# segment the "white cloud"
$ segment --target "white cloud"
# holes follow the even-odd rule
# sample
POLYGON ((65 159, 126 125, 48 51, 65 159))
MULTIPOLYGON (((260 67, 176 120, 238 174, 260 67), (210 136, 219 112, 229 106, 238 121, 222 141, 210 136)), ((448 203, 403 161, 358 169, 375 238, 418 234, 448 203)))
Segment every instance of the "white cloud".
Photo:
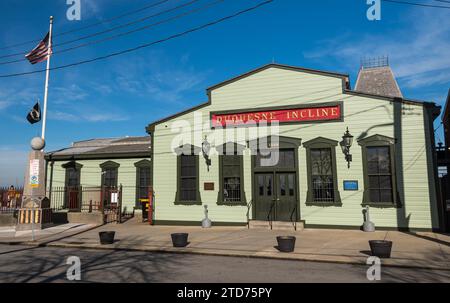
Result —
POLYGON ((413 75, 402 78, 402 83, 404 87, 415 88, 437 84, 450 84, 450 69, 447 70, 427 72, 413 75))
POLYGON ((70 84, 72 85, 64 86, 60 86, 52 88, 51 94, 52 102, 58 104, 72 103, 74 101, 80 101, 85 99, 88 97, 88 93, 83 89, 79 86, 75 84, 70 84))
MULTIPOLYGON (((340 65, 347 69, 354 70, 361 57, 375 57, 388 54, 393 69, 397 78, 408 87, 415 87, 446 82, 445 77, 449 75, 450 71, 450 24, 449 12, 445 10, 429 9, 412 9, 409 14, 405 9, 404 17, 400 23, 399 29, 386 33, 359 36, 360 32, 356 34, 347 33, 339 37, 321 42, 319 46, 312 51, 304 52, 304 56, 309 59, 322 60, 334 59, 338 62, 345 62, 340 65)), ((389 16, 383 15, 385 23, 389 16)))
POLYGON ((0 101, 0 110, 2 110, 10 106, 11 104, 10 102, 6 101, 0 101))
POLYGON ((121 91, 161 102, 176 102, 183 101, 185 94, 189 93, 198 88, 202 87, 202 84, 206 78, 207 73, 197 71, 188 65, 189 59, 189 55, 182 55, 178 64, 166 57, 163 53, 156 51, 150 51, 145 59, 137 58, 127 62, 126 68, 122 65, 115 65, 113 74, 118 87, 121 91))
POLYGON ((83 119, 90 122, 116 122, 125 121, 129 120, 129 117, 125 115, 119 114, 100 113, 94 114, 96 113, 90 113, 92 114, 87 114, 83 115, 83 119))
POLYGON ((0 88, 0 110, 12 106, 18 106, 29 105, 31 108, 37 100, 39 95, 34 88, 26 87, 14 87, 3 85, 0 88))
POLYGON ((128 115, 113 113, 96 113, 87 110, 83 112, 77 112, 71 113, 60 111, 49 111, 48 115, 49 119, 67 122, 89 122, 93 123, 100 122, 115 122, 126 121, 130 119, 128 115))
POLYGON ((76 115, 60 111, 48 111, 48 119, 60 121, 72 122, 76 122, 80 120, 80 118, 76 115))
POLYGON ((81 3, 81 17, 82 19, 87 18, 94 16, 98 19, 102 18, 101 17, 100 13, 101 13, 103 9, 102 8, 103 3, 99 3, 103 1, 95 0, 83 0, 81 3))
POLYGON ((108 95, 112 93, 114 91, 112 87, 108 85, 102 84, 93 84, 91 88, 99 93, 103 95, 108 95))
POLYGON ((175 102, 180 100, 183 98, 183 94, 199 86, 204 81, 204 77, 202 74, 183 70, 172 70, 168 71, 158 72, 148 76, 143 83, 145 88, 144 92, 150 96, 161 101, 175 102))

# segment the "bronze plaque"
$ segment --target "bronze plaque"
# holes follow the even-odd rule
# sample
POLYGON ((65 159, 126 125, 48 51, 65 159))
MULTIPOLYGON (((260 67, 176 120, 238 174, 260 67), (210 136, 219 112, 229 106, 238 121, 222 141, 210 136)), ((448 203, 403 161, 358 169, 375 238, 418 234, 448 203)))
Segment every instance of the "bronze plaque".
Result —
POLYGON ((214 189, 214 182, 205 182, 204 185, 204 190, 207 191, 213 191, 214 189))

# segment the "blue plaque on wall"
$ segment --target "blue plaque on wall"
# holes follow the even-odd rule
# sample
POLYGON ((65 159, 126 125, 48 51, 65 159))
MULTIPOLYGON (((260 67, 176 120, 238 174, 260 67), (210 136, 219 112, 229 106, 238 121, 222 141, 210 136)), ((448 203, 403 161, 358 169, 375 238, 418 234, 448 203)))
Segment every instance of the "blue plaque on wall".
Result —
POLYGON ((344 180, 344 190, 349 191, 357 191, 358 189, 358 181, 356 180, 344 180))

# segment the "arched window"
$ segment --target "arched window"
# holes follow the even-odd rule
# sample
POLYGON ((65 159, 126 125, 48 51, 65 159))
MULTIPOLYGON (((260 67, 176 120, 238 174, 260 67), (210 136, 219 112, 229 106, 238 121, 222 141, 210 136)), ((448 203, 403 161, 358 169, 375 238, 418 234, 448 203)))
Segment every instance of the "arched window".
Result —
POLYGON ((80 185, 81 168, 84 166, 74 161, 71 161, 67 163, 62 165, 62 166, 65 170, 65 186, 68 187, 79 187, 80 185))
POLYGON ((141 199, 148 199, 149 189, 152 183, 151 162, 148 160, 142 160, 135 163, 136 171, 136 207, 141 207, 141 199))
POLYGON ((338 188, 336 162, 336 146, 338 145, 338 141, 333 140, 321 137, 319 137, 303 143, 303 145, 306 149, 308 188, 306 205, 333 206, 342 206, 338 188))
POLYGON ((82 165, 74 161, 69 162, 62 165, 65 170, 65 185, 64 198, 65 208, 72 210, 80 210, 81 204, 81 171, 82 165))
POLYGON ((117 163, 112 161, 108 161, 101 164, 100 165, 100 166, 102 170, 101 176, 102 174, 102 187, 111 188, 116 188, 118 185, 118 169, 120 165, 120 164, 117 163))
POLYGON ((201 204, 201 200, 199 188, 199 158, 200 148, 192 145, 184 145, 176 149, 177 157, 177 191, 175 204, 201 204))
POLYGON ((363 205, 368 205, 378 207, 400 207, 396 186, 394 152, 395 140, 396 139, 377 134, 360 140, 358 142, 362 149, 363 166, 364 176, 364 186, 363 205))

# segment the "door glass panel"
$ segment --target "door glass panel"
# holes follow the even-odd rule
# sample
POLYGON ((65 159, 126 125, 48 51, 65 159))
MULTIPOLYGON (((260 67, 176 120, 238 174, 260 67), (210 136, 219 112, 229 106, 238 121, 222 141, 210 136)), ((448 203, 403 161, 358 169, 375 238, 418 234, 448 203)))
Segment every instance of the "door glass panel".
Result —
POLYGON ((258 175, 258 185, 259 195, 262 196, 264 195, 264 176, 262 175, 258 175))
POLYGON ((294 196, 294 176, 293 174, 289 174, 288 177, 289 194, 289 196, 294 196))
POLYGON ((273 179, 272 181, 272 175, 268 175, 266 176, 267 180, 266 184, 267 186, 267 196, 272 196, 273 182, 272 183, 273 179))
POLYGON ((279 175, 279 179, 280 193, 281 196, 285 196, 286 194, 286 180, 285 175, 279 175))

